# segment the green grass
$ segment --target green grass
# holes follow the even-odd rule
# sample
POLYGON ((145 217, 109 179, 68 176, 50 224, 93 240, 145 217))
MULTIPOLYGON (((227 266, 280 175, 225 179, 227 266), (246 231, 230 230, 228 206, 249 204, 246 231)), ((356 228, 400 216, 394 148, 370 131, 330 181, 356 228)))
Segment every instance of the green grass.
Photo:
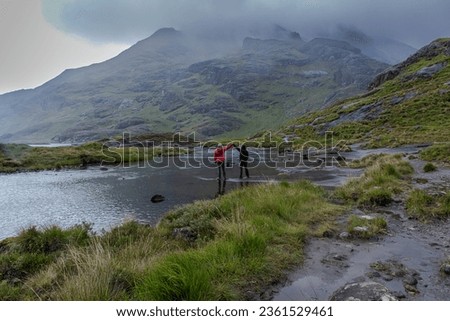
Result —
POLYGON ((428 221, 433 219, 446 218, 450 216, 450 194, 446 193, 445 195, 434 195, 430 194, 423 190, 415 189, 410 193, 408 198, 406 202, 406 209, 409 216, 418 219, 422 221, 428 221))
POLYGON ((378 217, 371 219, 359 217, 353 214, 349 219, 347 229, 350 235, 358 238, 369 239, 381 234, 386 234, 388 225, 384 218, 378 217))
POLYGON ((5 281, 0 281, 0 296, 2 301, 18 301, 22 299, 23 297, 23 292, 20 287, 14 287, 10 285, 5 281))
POLYGON ((386 206, 390 204, 392 202, 393 198, 394 190, 386 190, 380 187, 376 186, 365 191, 359 199, 359 203, 360 205, 369 206, 386 206))
POLYGON ((91 143, 75 147, 57 147, 53 148, 39 147, 34 148, 24 145, 3 145, 9 158, 0 160, 0 172, 12 172, 28 170, 60 169, 64 167, 78 167, 83 164, 98 164, 105 160, 112 160, 111 156, 116 156, 111 154, 102 153, 102 143, 91 143), (22 148, 17 148, 17 146, 25 146, 22 148))
POLYGON ((197 202, 173 210, 155 227, 141 225, 135 222, 128 222, 102 235, 94 235, 81 227, 63 231, 53 228, 42 231, 32 228, 23 232, 19 236, 3 241, 0 246, 3 267, 5 271, 16 271, 15 277, 1 277, 0 282, 0 299, 41 300, 232 300, 255 299, 267 288, 285 278, 287 271, 302 262, 304 245, 308 237, 322 236, 323 231, 332 227, 335 217, 342 212, 343 208, 328 201, 326 192, 311 183, 303 182, 254 186, 234 191, 217 199, 197 202), (189 229, 191 236, 186 238, 176 230, 189 229))
POLYGON ((34 227, 24 230, 16 237, 12 243, 17 250, 22 253, 38 253, 47 254, 57 252, 62 250, 69 244, 73 244, 82 246, 86 245, 89 238, 90 226, 86 224, 81 224, 70 229, 64 230, 56 226, 51 226, 41 230, 34 227))
POLYGON ((77 246, 69 246, 62 256, 52 263, 47 269, 43 270, 26 280, 27 287, 38 293, 42 299, 49 300, 129 300, 136 280, 136 273, 140 272, 155 259, 159 253, 165 251, 169 247, 162 238, 155 237, 154 228, 130 222, 116 228, 102 236, 91 236, 88 245, 83 247, 77 246))
POLYGON ((0 157, 12 159, 17 158, 25 152, 31 149, 32 148, 28 145, 22 144, 0 144, 0 157))
POLYGON ((30 148, 28 145, 8 144, 0 144, 0 173, 12 173, 17 171, 22 165, 22 163, 15 159, 21 155, 30 148))
POLYGON ((224 253, 223 251, 208 255, 203 251, 190 251, 188 252, 180 253, 169 255, 142 278, 142 282, 137 285, 136 292, 137 298, 143 300, 181 300, 198 301, 226 299, 233 299, 237 298, 237 294, 225 293, 223 288, 221 289, 217 287, 217 268, 209 260, 220 261, 225 267, 228 262, 223 261, 224 253), (205 267, 199 269, 200 266, 205 267))
POLYGON ((360 159, 355 160, 350 163, 349 162, 349 167, 352 168, 366 168, 375 164, 378 160, 383 158, 386 157, 386 154, 381 153, 379 154, 371 154, 360 159))
POLYGON ((370 164, 361 177, 351 180, 343 186, 336 189, 334 196, 351 204, 356 204, 363 207, 382 206, 388 205, 392 200, 393 196, 402 192, 411 176, 413 169, 407 161, 403 160, 401 155, 386 155, 367 159, 370 164))
POLYGON ((22 231, 17 237, 6 239, 0 242, 0 300, 36 298, 35 295, 26 284, 27 279, 45 269, 54 262, 67 250, 68 246, 84 247, 91 237, 90 225, 83 224, 64 230, 58 227, 53 226, 40 230, 35 227, 30 228, 22 231))
POLYGON ((450 143, 446 142, 448 143, 435 144, 421 151, 420 156, 423 160, 428 161, 441 161, 445 163, 450 164, 450 143))

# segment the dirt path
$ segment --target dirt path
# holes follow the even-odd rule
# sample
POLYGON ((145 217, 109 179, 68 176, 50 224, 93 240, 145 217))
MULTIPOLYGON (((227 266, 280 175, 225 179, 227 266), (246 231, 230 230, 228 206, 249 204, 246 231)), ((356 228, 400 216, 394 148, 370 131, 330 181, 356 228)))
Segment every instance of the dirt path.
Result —
MULTIPOLYGON (((350 283, 366 284, 375 282, 384 286, 398 300, 450 300, 450 276, 445 276, 439 271, 442 261, 450 256, 450 219, 442 221, 426 224, 408 218, 404 208, 404 200, 398 199, 390 206, 364 212, 355 209, 339 219, 340 231, 345 231, 345 223, 351 214, 361 215, 382 216, 388 223, 388 234, 371 241, 356 240, 346 237, 345 233, 332 238, 312 239, 307 247, 305 264, 298 270, 292 273, 285 285, 271 292, 272 300, 329 300, 335 291, 350 283)), ((440 168, 435 172, 425 174, 422 170, 424 163, 418 160, 410 161, 416 172, 413 179, 414 188, 419 188, 436 193, 448 192, 450 188, 450 169, 440 168)))

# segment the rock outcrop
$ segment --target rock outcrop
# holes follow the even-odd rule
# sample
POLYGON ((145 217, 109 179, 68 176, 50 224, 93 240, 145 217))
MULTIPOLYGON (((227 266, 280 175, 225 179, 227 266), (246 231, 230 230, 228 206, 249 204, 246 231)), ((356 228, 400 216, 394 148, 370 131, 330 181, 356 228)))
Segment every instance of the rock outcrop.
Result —
MULTIPOLYGON (((376 76, 374 80, 368 86, 369 90, 379 87, 383 83, 396 77, 404 70, 409 66, 418 62, 421 60, 426 59, 428 60, 442 54, 450 57, 450 39, 439 39, 422 48, 403 62, 392 67, 388 69, 376 76)), ((433 74, 437 72, 445 66, 441 66, 436 65, 432 67, 426 67, 421 73, 425 75, 430 76, 430 72, 433 74)))

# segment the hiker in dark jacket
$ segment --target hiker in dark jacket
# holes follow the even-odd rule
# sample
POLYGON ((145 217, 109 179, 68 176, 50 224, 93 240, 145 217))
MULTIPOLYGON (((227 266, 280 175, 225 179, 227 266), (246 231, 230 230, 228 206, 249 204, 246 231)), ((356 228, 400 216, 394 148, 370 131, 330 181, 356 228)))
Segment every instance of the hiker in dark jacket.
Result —
POLYGON ((248 162, 249 154, 247 149, 245 145, 242 145, 241 148, 236 147, 236 148, 239 152, 240 170, 240 177, 238 178, 242 179, 243 177, 243 169, 245 169, 245 173, 247 178, 249 178, 248 162))

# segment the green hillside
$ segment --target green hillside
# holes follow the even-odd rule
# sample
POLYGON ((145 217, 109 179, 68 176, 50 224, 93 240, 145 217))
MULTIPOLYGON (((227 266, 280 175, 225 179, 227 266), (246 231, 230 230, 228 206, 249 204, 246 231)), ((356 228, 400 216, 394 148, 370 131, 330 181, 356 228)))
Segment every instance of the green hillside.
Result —
POLYGON ((344 140, 350 143, 362 142, 367 147, 397 146, 411 144, 448 143, 450 135, 450 39, 439 39, 426 46, 402 63, 392 67, 376 77, 369 87, 371 90, 365 94, 341 101, 328 108, 313 112, 296 119, 276 134, 281 137, 290 137, 298 146, 309 140, 323 140, 325 131, 333 131, 334 140, 344 140))

